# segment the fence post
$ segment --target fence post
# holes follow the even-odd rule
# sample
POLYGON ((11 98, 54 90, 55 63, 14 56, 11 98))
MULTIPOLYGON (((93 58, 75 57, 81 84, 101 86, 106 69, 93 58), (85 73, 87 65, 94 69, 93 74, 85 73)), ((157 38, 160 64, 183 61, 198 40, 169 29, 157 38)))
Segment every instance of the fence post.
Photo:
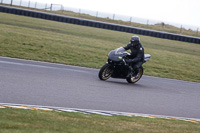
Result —
POLYGON ((79 16, 81 16, 81 9, 79 9, 79 16))
POLYGON ((65 6, 61 5, 61 10, 63 14, 64 11, 64 7, 65 6))
POLYGON ((35 9, 37 6, 37 1, 35 4, 35 9))
POLYGON ((98 16, 98 10, 96 13, 96 19, 98 16))
POLYGON ((29 9, 30 5, 30 0, 29 0, 28 7, 29 9))
POLYGON ((50 11, 52 11, 52 8, 53 4, 51 4, 50 11))
POLYGON ((47 9, 47 4, 45 4, 45 12, 47 9))
POLYGON ((13 0, 11 0, 11 2, 10 6, 12 6, 13 2, 13 0))
POLYGON ((182 33, 182 26, 181 24, 180 33, 181 35, 182 33))

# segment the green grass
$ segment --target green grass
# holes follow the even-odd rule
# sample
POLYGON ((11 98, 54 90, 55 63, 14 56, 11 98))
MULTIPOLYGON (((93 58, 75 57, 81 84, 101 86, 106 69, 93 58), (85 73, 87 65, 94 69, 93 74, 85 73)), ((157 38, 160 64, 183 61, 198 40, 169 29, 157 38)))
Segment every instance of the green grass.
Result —
POLYGON ((148 133, 152 132, 157 133, 200 133, 200 123, 196 123, 188 122, 180 120, 172 120, 157 118, 131 117, 119 116, 106 116, 90 114, 74 113, 59 112, 51 111, 26 110, 16 109, 12 109, 6 108, 8 109, 0 109, 0 132, 5 133, 30 133, 34 132, 51 133, 61 132, 70 133, 125 133, 148 133))
MULTIPOLYGON (((100 68, 107 60, 107 55, 110 50, 127 45, 128 42, 133 34, 101 29, 57 22, 27 17, 8 14, 0 13, 0 56, 3 56, 19 58, 52 62, 95 68, 100 68)), ((140 35, 142 43, 145 49, 145 53, 152 54, 152 59, 143 65, 145 69, 144 74, 147 75, 191 81, 200 82, 200 45, 170 40, 150 37, 140 35)))

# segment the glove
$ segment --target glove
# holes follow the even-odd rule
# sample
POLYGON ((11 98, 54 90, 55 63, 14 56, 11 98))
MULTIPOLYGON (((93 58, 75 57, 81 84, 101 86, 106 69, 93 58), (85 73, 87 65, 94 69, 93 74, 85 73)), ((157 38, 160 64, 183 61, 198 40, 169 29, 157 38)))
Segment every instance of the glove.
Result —
POLYGON ((127 59, 125 60, 127 63, 131 63, 132 61, 132 59, 127 59))
POLYGON ((137 61, 134 59, 126 59, 126 62, 129 63, 135 63, 137 61))

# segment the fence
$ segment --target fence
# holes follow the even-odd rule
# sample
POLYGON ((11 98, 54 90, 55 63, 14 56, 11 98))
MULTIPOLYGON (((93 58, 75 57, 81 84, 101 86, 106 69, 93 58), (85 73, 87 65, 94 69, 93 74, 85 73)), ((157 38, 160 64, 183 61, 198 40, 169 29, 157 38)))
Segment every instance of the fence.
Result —
POLYGON ((118 31, 131 33, 149 36, 155 37, 168 39, 182 41, 187 42, 196 43, 200 44, 200 38, 194 37, 186 36, 175 34, 165 32, 161 32, 157 31, 144 29, 140 28, 133 27, 120 25, 108 23, 97 21, 72 17, 70 17, 48 13, 36 11, 25 9, 16 8, 12 7, 4 6, 0 6, 0 12, 9 13, 13 14, 26 16, 44 19, 62 22, 67 23, 75 24, 80 25, 93 27, 106 29, 118 31))
POLYGON ((0 0, 1 3, 18 6, 22 6, 24 7, 40 9, 56 11, 58 10, 62 10, 75 12, 81 14, 81 13, 103 18, 109 18, 113 20, 121 20, 126 21, 143 24, 148 25, 153 25, 158 23, 161 24, 166 24, 166 23, 170 25, 176 26, 176 27, 180 28, 180 34, 184 28, 187 29, 189 29, 197 32, 196 33, 197 35, 199 31, 199 27, 196 26, 186 25, 175 23, 159 21, 158 20, 146 19, 130 16, 121 15, 113 13, 114 14, 108 13, 88 10, 75 8, 65 7, 64 6, 59 4, 41 3, 36 1, 28 0, 0 0))

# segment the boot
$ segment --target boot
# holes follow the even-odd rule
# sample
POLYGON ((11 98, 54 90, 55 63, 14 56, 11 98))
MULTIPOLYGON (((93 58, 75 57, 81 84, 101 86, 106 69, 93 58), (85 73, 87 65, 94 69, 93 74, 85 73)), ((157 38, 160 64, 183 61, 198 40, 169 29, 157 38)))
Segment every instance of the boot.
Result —
POLYGON ((138 75, 139 69, 135 69, 133 74, 131 75, 136 78, 138 78, 136 76, 138 75))
POLYGON ((133 69, 130 65, 129 67, 129 71, 126 77, 128 77, 126 78, 132 77, 133 73, 133 69))

